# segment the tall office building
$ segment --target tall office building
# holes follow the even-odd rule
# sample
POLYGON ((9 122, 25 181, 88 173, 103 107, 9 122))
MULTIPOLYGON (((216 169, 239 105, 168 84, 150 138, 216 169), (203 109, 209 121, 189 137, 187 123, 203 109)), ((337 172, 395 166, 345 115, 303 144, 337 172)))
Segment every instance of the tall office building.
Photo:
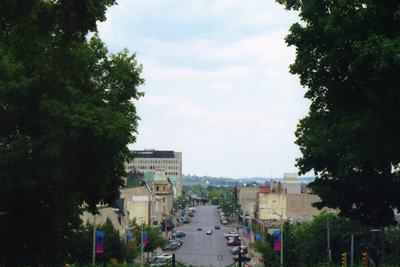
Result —
POLYGON ((176 196, 182 196, 182 152, 167 151, 149 150, 139 150, 134 152, 136 153, 133 162, 125 163, 125 169, 127 173, 135 171, 141 173, 155 173, 157 169, 164 169, 167 178, 169 178, 172 180, 177 180, 177 185, 176 196))

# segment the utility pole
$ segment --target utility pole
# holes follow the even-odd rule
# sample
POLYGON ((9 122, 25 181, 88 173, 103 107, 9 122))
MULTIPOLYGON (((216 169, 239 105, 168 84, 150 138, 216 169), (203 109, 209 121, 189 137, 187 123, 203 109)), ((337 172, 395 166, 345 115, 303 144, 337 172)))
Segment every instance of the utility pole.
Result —
POLYGON ((95 263, 95 252, 96 236, 96 231, 95 226, 96 214, 94 214, 93 229, 93 240, 92 255, 92 264, 94 267, 95 263))

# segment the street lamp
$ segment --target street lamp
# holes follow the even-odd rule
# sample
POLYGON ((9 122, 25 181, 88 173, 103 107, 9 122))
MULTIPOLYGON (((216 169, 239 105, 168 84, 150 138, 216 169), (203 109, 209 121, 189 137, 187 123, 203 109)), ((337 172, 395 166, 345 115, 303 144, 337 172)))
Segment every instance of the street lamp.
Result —
POLYGON ((144 223, 142 219, 145 217, 142 216, 138 216, 139 219, 140 217, 142 225, 141 230, 141 241, 142 239, 141 244, 141 266, 143 267, 144 263, 142 262, 144 261, 143 256, 144 247, 143 236, 144 238, 143 231, 143 225, 144 223))
MULTIPOLYGON (((252 219, 261 224, 264 228, 268 229, 268 226, 261 221, 251 216, 246 216, 247 219, 252 219)), ((253 237, 253 235, 250 236, 253 237)))
MULTIPOLYGON (((383 230, 379 229, 372 229, 369 231, 374 232, 381 232, 381 253, 379 261, 379 263, 382 263, 384 255, 384 228, 381 229, 383 230)), ((378 255, 378 245, 377 247, 377 257, 378 255)))
POLYGON ((261 206, 260 205, 260 209, 269 209, 275 214, 279 216, 280 216, 280 235, 281 233, 280 240, 280 266, 283 267, 283 214, 280 214, 273 209, 272 208, 268 208, 261 206))
MULTIPOLYGON (((96 220, 96 214, 94 214, 93 225, 93 239, 92 256, 92 265, 95 265, 95 257, 96 251, 95 247, 96 243, 96 226, 95 228, 96 220)), ((99 212, 99 216, 101 216, 102 215, 100 211, 99 212)), ((103 207, 99 207, 99 209, 101 208, 103 207)))
POLYGON ((168 235, 167 228, 167 220, 169 213, 164 214, 166 215, 165 220, 165 226, 166 238, 167 240, 167 233, 168 235))

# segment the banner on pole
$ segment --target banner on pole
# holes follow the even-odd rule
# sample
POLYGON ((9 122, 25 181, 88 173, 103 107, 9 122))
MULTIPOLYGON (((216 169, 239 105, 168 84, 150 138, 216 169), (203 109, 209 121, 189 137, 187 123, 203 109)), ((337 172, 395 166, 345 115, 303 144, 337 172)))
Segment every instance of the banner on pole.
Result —
POLYGON ((143 244, 147 244, 147 233, 145 230, 143 233, 143 244))
POLYGON ((126 235, 126 243, 127 245, 132 238, 132 232, 127 232, 126 235))
POLYGON ((256 241, 259 241, 257 242, 262 241, 263 238, 262 237, 260 234, 257 234, 256 237, 256 241))
POLYGON ((103 232, 101 231, 97 231, 96 234, 96 253, 103 253, 103 232))
POLYGON ((169 222, 169 218, 166 218, 166 227, 168 228, 170 226, 169 222))
POLYGON ((247 227, 247 237, 250 237, 250 227, 247 227))
POLYGON ((281 248, 280 242, 281 240, 281 235, 280 230, 276 230, 278 231, 274 231, 274 250, 280 250, 281 248))

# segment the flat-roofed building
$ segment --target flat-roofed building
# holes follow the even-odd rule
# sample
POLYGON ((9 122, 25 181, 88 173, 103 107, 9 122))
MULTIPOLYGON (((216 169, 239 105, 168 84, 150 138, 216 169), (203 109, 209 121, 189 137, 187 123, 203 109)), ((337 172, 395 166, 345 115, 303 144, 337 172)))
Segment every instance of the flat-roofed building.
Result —
POLYGON ((174 181, 176 180, 176 188, 175 192, 177 197, 182 195, 182 152, 169 151, 147 150, 136 150, 134 161, 125 163, 125 169, 127 173, 135 172, 144 173, 142 174, 151 173, 155 173, 157 169, 164 169, 166 177, 174 181))

